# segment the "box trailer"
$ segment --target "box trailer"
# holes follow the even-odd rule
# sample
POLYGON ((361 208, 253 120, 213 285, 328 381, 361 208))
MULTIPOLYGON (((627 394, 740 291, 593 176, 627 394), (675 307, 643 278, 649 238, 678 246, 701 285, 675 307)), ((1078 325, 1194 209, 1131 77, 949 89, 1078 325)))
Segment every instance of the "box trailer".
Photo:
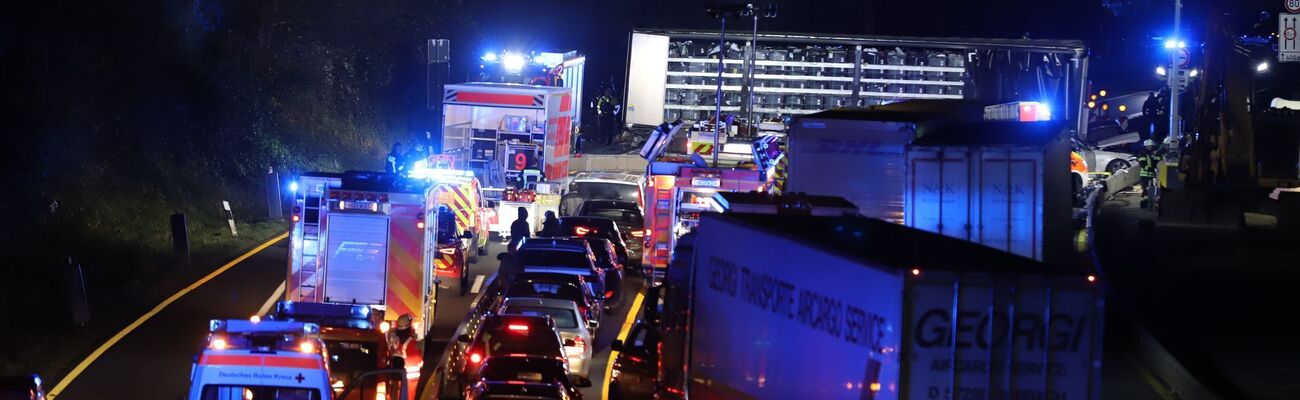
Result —
POLYGON ((1059 124, 1048 122, 973 122, 955 123, 932 131, 906 147, 907 175, 905 195, 905 225, 980 244, 1034 259, 1063 263, 1070 253, 1069 240, 1072 225, 1069 161, 1070 143, 1059 124))
POLYGON ((781 215, 706 214, 696 232, 684 237, 678 253, 690 259, 675 259, 664 287, 658 384, 663 397, 783 399, 800 398, 838 399, 1099 399, 1103 325, 1103 296, 1094 278, 1081 271, 1059 268, 971 243, 870 218, 781 215))

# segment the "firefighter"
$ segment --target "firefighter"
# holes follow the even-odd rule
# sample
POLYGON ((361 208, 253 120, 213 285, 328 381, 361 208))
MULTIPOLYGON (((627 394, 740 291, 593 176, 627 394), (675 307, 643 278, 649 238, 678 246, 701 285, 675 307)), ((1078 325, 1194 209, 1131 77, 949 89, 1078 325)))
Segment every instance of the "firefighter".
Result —
POLYGON ((597 121, 596 137, 605 144, 610 144, 617 134, 618 126, 616 117, 619 111, 618 98, 614 95, 613 88, 612 77, 611 80, 602 84, 602 94, 597 98, 593 104, 597 117, 597 121))
POLYGON ((390 153, 388 153, 386 160, 386 172, 396 174, 401 173, 404 169, 406 154, 403 150, 402 144, 398 142, 393 144, 390 153))
POLYGON ((411 314, 403 314, 397 319, 395 328, 391 330, 386 334, 386 338, 389 349, 389 353, 393 360, 392 364, 396 365, 399 359, 403 366, 417 366, 422 364, 422 359, 423 355, 419 346, 412 324, 412 318, 411 314))
POLYGON ((542 228, 537 235, 539 237, 556 237, 561 236, 559 222, 554 211, 546 211, 544 219, 542 223, 542 228))
POLYGON ((1157 165, 1162 159, 1161 155, 1157 152, 1155 141, 1151 139, 1143 140, 1144 151, 1137 156, 1140 167, 1140 175, 1144 198, 1142 201, 1142 207, 1145 208, 1155 199, 1154 193, 1157 189, 1152 183, 1157 174, 1157 165))

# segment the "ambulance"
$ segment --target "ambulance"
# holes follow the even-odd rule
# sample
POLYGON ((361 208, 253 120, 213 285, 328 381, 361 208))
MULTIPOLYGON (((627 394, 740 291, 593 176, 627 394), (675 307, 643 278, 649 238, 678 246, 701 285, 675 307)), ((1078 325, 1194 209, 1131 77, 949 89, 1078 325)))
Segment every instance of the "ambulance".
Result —
POLYGON ((249 320, 212 320, 209 324, 209 332, 204 349, 192 366, 189 400, 292 399, 319 399, 323 400, 353 398, 347 394, 358 393, 361 398, 384 400, 406 399, 408 391, 399 371, 375 370, 363 375, 352 383, 364 383, 362 393, 351 387, 332 388, 330 383, 329 350, 320 336, 320 328, 314 323, 283 321, 263 321, 255 317, 249 320))
POLYGON ((674 135, 683 127, 680 123, 664 124, 654 131, 640 154, 649 161, 644 192, 646 236, 642 254, 643 272, 658 286, 665 274, 678 238, 698 226, 701 214, 723 212, 723 208, 714 198, 718 192, 744 192, 768 190, 770 182, 765 171, 759 170, 753 160, 752 147, 747 148, 752 154, 746 159, 739 150, 720 158, 718 164, 710 166, 698 152, 688 155, 666 153, 676 139, 674 135))

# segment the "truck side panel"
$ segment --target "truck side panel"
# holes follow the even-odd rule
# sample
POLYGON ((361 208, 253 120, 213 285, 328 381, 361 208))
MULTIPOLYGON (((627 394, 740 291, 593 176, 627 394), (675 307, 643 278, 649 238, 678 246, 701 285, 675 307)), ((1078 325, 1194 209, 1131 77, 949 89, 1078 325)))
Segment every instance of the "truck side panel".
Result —
POLYGON ((1102 305, 1098 292, 1083 286, 1082 282, 1031 277, 992 277, 982 274, 956 275, 934 272, 909 283, 906 295, 909 300, 903 364, 903 398, 1062 399, 1066 398, 1099 399, 1099 388, 1096 384, 1100 368, 1102 324, 1102 305))
POLYGON ((806 118, 798 121, 791 129, 789 145, 789 161, 786 191, 843 197, 857 205, 863 215, 899 223, 903 222, 905 179, 904 147, 912 138, 914 134, 908 124, 880 122, 806 118))
POLYGON ((392 204, 390 212, 391 223, 389 231, 390 235, 388 258, 389 272, 387 276, 386 304, 388 308, 385 314, 385 319, 392 320, 403 314, 410 313, 419 322, 423 314, 422 300, 426 294, 422 293, 425 280, 423 263, 424 245, 424 232, 417 224, 417 215, 423 211, 422 204, 392 204))
POLYGON ((897 272, 873 268, 806 246, 790 246, 790 240, 713 217, 700 227, 701 234, 695 248, 690 364, 690 394, 699 398, 818 399, 898 399, 898 352, 902 327, 901 306, 902 276, 897 272))

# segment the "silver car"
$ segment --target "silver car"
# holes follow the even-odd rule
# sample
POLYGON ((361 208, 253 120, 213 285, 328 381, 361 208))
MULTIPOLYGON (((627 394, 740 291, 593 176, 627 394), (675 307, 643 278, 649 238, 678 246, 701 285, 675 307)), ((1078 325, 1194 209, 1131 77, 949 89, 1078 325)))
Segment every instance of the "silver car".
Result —
POLYGON ((570 373, 584 379, 588 379, 591 362, 593 355, 595 333, 599 322, 586 319, 580 311, 576 303, 570 300, 538 298, 508 298, 502 304, 498 312, 503 315, 547 316, 551 318, 563 342, 570 373))

